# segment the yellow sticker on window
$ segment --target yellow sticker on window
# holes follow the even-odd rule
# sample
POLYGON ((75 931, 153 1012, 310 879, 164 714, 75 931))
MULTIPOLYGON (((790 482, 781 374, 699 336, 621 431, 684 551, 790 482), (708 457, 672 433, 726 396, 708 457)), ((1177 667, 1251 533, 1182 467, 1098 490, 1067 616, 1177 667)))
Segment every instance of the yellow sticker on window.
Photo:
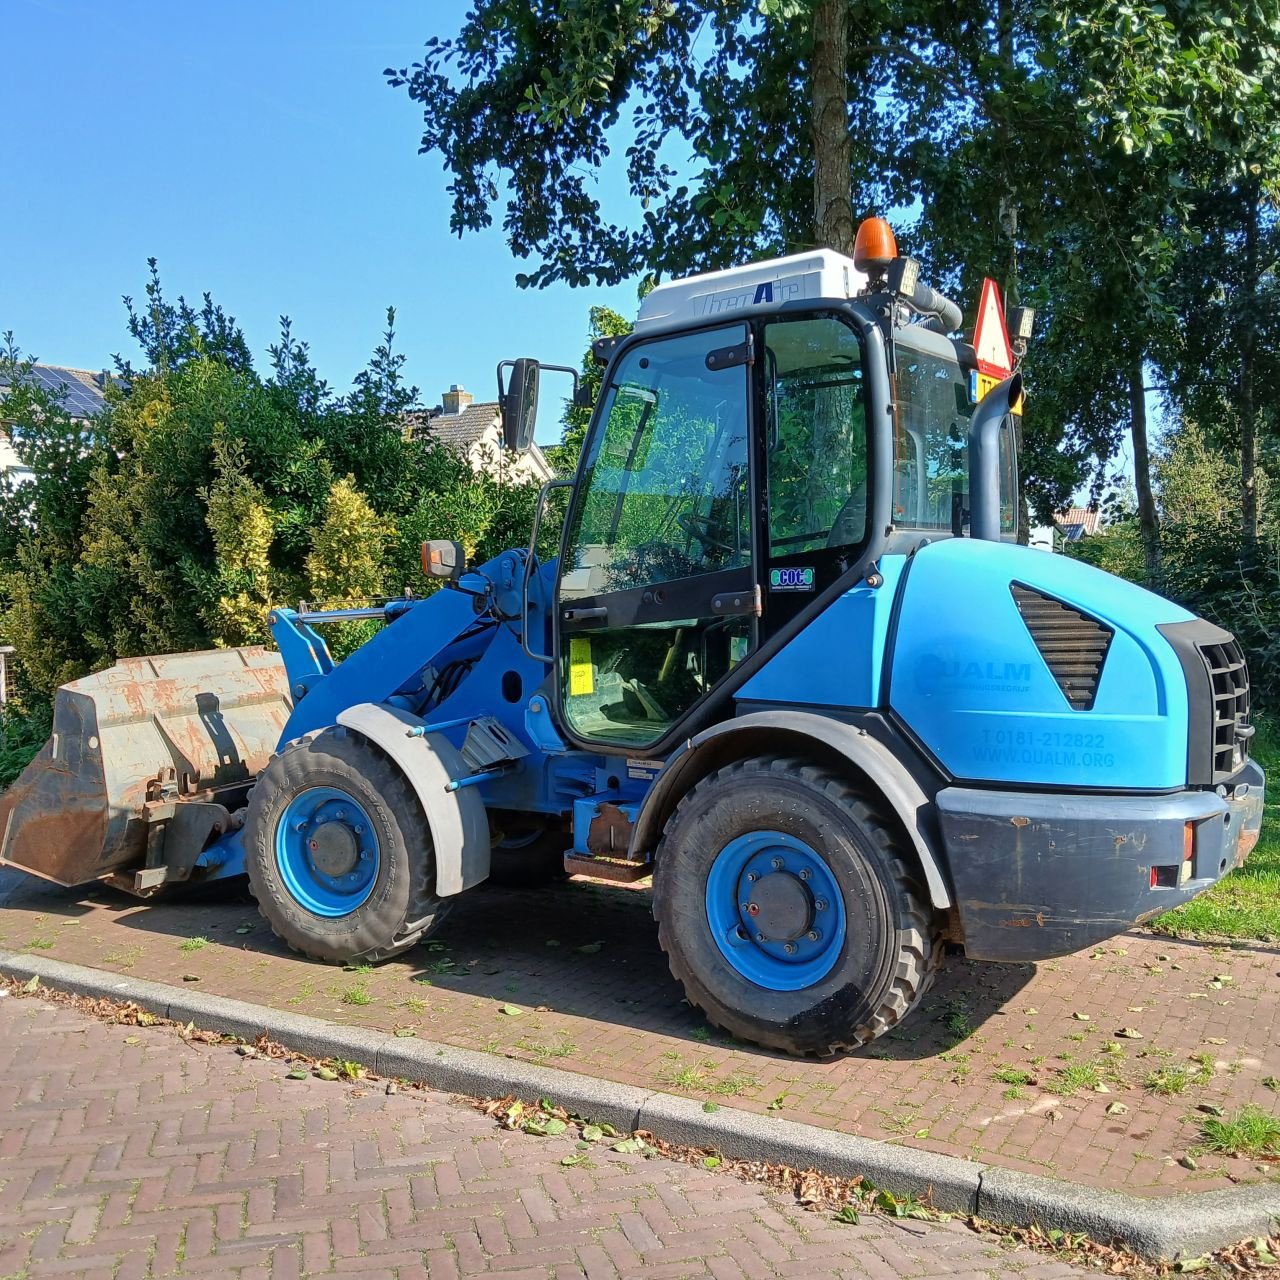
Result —
POLYGON ((569 696, 591 695, 594 691, 593 669, 590 637, 580 636, 570 638, 569 669, 569 696))

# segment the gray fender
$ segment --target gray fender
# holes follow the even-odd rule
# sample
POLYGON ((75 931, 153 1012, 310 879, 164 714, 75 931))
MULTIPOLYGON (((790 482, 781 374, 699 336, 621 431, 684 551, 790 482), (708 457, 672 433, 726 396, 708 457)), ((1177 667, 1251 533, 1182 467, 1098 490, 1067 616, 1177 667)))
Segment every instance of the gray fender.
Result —
POLYGON ((447 783, 470 772, 458 750, 440 733, 411 738, 409 731, 424 724, 421 719, 401 710, 369 702, 351 707, 338 714, 338 723, 375 743, 398 765, 413 788, 426 815, 434 849, 436 894, 443 897, 454 896, 488 878, 490 867, 490 833, 485 807, 476 788, 446 791, 447 783))
POLYGON ((769 752, 818 750, 820 759, 836 753, 870 781, 897 816, 918 857, 933 907, 943 911, 952 905, 952 898, 936 857, 932 802, 908 771, 885 745, 858 728, 815 713, 784 710, 753 713, 717 724, 687 741, 669 760, 646 797, 632 833, 629 853, 633 857, 652 850, 681 797, 701 778, 732 761, 769 752))

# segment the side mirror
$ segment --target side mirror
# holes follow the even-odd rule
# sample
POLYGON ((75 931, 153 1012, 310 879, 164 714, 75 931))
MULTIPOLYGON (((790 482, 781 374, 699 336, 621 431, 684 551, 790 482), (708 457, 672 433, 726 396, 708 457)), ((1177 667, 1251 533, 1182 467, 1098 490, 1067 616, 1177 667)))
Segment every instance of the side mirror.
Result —
POLYGON ((504 361, 498 367, 498 386, 505 448, 525 452, 533 442, 539 394, 540 366, 538 361, 528 358, 522 358, 514 361, 504 361), (504 370, 510 370, 505 386, 503 376, 504 370))
POLYGON ((429 540, 421 543, 421 560, 424 573, 427 577, 456 582, 466 570, 464 547, 459 543, 447 540, 429 540))

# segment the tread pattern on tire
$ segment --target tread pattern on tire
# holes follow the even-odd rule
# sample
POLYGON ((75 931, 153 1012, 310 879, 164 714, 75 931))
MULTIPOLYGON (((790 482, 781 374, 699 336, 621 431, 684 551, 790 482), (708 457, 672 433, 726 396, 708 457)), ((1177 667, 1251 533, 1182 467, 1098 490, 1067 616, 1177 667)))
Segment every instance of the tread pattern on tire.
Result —
MULTIPOLYGON (((436 897, 433 890, 433 880, 419 868, 411 870, 410 901, 404 918, 390 943, 363 951, 353 958, 370 963, 377 963, 401 954, 422 942, 443 920, 452 905, 452 899, 436 897)), ((288 743, 269 760, 267 768, 278 759, 294 751, 305 751, 322 733, 331 733, 335 739, 357 739, 384 761, 393 775, 392 787, 395 793, 384 796, 388 802, 398 802, 401 812, 421 812, 421 806, 417 796, 397 765, 370 740, 344 727, 335 727, 305 735, 288 743)), ((259 898, 251 875, 248 888, 258 906, 258 913, 293 951, 324 963, 339 964, 346 962, 318 953, 280 933, 259 898)), ((425 815, 422 815, 423 831, 428 831, 425 815)))
MULTIPOLYGON (((725 766, 699 781, 678 803, 664 829, 664 839, 681 810, 693 804, 694 797, 733 776, 751 772, 793 777, 799 775, 852 817, 875 842, 898 889, 906 918, 898 927, 900 939, 892 980, 873 1013, 844 1040, 834 1040, 818 1049, 798 1050, 783 1037, 760 1037, 754 1030, 749 1038, 800 1057, 825 1057, 865 1046, 899 1023, 919 1002, 932 985, 943 956, 943 946, 917 872, 901 852, 897 835, 878 809, 849 780, 805 758, 787 755, 773 755, 743 759, 725 766)), ((689 974, 683 973, 663 920, 658 921, 659 941, 675 977, 689 993, 689 974)), ((697 1005, 713 1024, 736 1035, 740 1030, 701 1005, 697 1005)), ((656 865, 661 867, 661 842, 657 850, 656 865)))

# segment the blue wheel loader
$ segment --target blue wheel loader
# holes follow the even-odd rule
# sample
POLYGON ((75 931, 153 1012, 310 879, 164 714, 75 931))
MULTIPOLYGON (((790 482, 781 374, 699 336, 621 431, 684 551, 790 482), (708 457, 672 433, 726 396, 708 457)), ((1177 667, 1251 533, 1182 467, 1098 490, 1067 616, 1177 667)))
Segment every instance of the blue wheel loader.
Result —
MULTIPOLYGON (((916 267, 871 223, 851 259, 825 250, 667 283, 645 297, 632 335, 596 344, 604 375, 576 477, 545 486, 529 546, 471 566, 452 541, 426 543, 423 565, 439 589, 362 610, 275 609, 269 617, 278 653, 259 648, 125 660, 59 691, 52 740, 0 802, 0 860, 68 886, 102 878, 145 897, 171 884, 245 874, 263 915, 290 946, 322 962, 383 961, 432 936, 458 895, 494 876, 531 880, 564 871, 626 882, 650 875, 659 941, 691 1003, 734 1036, 793 1054, 826 1055, 868 1043, 904 1018, 927 990, 948 944, 984 961, 1035 961, 1089 946, 1193 897, 1241 863, 1259 836, 1265 778, 1250 756, 1249 683, 1241 648, 1230 634, 1159 597, 1069 558, 1019 546, 1014 420, 1021 375, 983 380, 957 306, 918 281, 916 267), (324 623, 373 616, 386 625, 341 664, 330 657, 324 623), (536 556, 549 496, 569 489, 557 559, 536 556)), ((530 442, 541 366, 524 358, 498 367, 505 433, 515 449, 530 442)))

